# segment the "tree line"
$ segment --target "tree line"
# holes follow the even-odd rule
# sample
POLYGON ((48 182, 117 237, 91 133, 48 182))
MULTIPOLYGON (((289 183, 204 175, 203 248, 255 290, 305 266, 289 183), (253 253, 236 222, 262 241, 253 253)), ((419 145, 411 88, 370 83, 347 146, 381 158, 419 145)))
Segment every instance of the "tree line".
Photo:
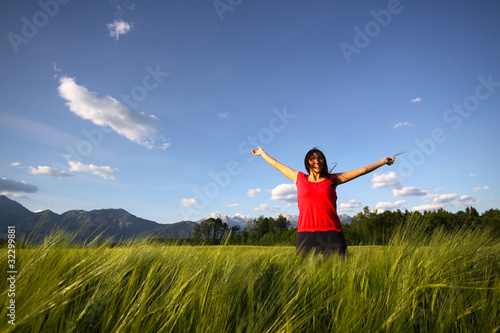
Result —
MULTIPOLYGON (((349 245, 387 245, 396 231, 411 224, 417 225, 424 235, 430 235, 437 229, 442 229, 450 231, 466 228, 471 229, 488 228, 495 237, 500 237, 500 209, 490 209, 480 215, 474 207, 468 207, 463 211, 453 213, 440 209, 435 211, 411 212, 407 210, 385 211, 381 213, 371 210, 366 205, 362 212, 355 214, 350 224, 342 224, 346 240, 349 245)), ((203 221, 193 229, 193 238, 187 243, 214 245, 224 244, 239 245, 295 245, 297 228, 292 227, 290 222, 284 216, 280 215, 276 218, 260 216, 255 219, 249 220, 244 228, 237 226, 230 227, 219 218, 210 218, 203 221)))
POLYGON ((230 227, 219 218, 209 218, 196 225, 193 230, 193 239, 195 243, 214 245, 222 244, 241 245, 288 245, 295 242, 296 232, 296 228, 292 227, 290 223, 282 214, 275 218, 260 216, 257 218, 247 221, 246 225, 243 229, 239 226, 234 226, 230 227))
POLYGON ((500 209, 491 209, 480 215, 474 207, 467 207, 464 211, 460 211, 453 213, 440 209, 433 211, 426 211, 422 212, 416 211, 410 212, 407 210, 403 212, 399 209, 395 211, 385 211, 381 213, 370 211, 369 207, 364 207, 363 211, 355 215, 353 219, 349 225, 343 225, 344 233, 348 244, 355 245, 369 244, 380 245, 385 245, 389 243, 396 230, 409 226, 411 223, 413 228, 418 228, 424 236, 431 235, 435 230, 440 229, 447 231, 453 231, 461 229, 471 229, 488 228, 493 235, 500 236, 500 209))

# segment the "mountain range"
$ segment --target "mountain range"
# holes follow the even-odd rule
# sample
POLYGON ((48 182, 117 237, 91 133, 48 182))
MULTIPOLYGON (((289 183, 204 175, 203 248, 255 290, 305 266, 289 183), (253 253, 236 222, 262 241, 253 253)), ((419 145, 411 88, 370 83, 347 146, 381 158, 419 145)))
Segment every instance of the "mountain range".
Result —
MULTIPOLYGON (((122 241, 140 238, 190 238, 195 225, 208 218, 219 218, 230 227, 239 226, 242 230, 251 217, 238 214, 231 217, 221 212, 215 212, 198 221, 182 221, 170 224, 163 224, 137 217, 122 209, 103 209, 87 211, 83 210, 71 210, 59 215, 49 210, 38 212, 32 212, 17 202, 0 194, 0 238, 7 238, 7 226, 16 226, 16 237, 34 240, 40 240, 55 229, 65 231, 72 235, 78 241, 89 241, 100 235, 106 239, 112 237, 116 241, 122 241)), ((297 226, 298 216, 292 215, 284 215, 293 227, 297 226)), ((345 214, 339 216, 343 223, 350 223, 352 218, 345 214)))
POLYGON ((106 239, 113 237, 113 241, 122 241, 140 238, 190 238, 194 226, 198 223, 191 221, 183 221, 171 224, 162 224, 137 217, 122 209, 104 209, 88 211, 82 210, 71 210, 59 215, 49 210, 38 212, 32 212, 17 202, 4 196, 0 195, 0 238, 7 238, 7 226, 16 226, 16 238, 23 238, 37 241, 48 235, 55 229, 65 231, 79 241, 89 241, 100 235, 106 239))

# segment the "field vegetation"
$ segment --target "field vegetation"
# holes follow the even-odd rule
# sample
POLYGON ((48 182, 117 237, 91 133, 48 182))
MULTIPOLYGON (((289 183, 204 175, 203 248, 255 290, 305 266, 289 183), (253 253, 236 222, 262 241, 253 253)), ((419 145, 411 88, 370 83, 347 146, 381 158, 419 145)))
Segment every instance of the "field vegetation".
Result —
MULTIPOLYGON (((109 242, 95 242, 75 247, 68 236, 58 233, 46 238, 43 244, 31 248, 28 243, 17 249, 16 310, 16 326, 8 324, 6 305, 0 311, 2 332, 350 332, 497 332, 500 328, 500 241, 487 229, 463 228, 451 231, 441 227, 429 234, 418 219, 394 231, 387 245, 349 246, 348 256, 296 255, 292 246, 237 246, 229 244, 188 246, 167 245, 145 241, 114 245, 109 242)), ((5 268, 0 273, 1 299, 7 299, 7 274, 5 268)), ((1 251, 1 261, 7 263, 7 251, 1 251)))

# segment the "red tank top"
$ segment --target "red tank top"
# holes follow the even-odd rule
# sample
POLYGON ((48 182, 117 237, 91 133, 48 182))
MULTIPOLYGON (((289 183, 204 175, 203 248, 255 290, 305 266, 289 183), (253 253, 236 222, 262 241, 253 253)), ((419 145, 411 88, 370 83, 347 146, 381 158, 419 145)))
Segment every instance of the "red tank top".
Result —
MULTIPOLYGON (((299 211, 298 232, 331 231, 329 230, 342 231, 341 223, 337 213, 336 200, 337 202, 336 185, 332 183, 328 178, 320 182, 311 182, 307 180, 309 176, 299 171, 297 178, 296 187, 297 185, 297 198, 299 211)), ((337 180, 337 176, 334 174, 330 175, 335 182, 337 180)))

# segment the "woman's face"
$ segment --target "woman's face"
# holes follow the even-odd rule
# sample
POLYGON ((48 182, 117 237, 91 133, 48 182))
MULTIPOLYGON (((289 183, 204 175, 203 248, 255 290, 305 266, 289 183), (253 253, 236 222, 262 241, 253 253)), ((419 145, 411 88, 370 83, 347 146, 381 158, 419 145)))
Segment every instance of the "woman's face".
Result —
POLYGON ((314 171, 316 173, 320 173, 324 166, 324 160, 319 153, 314 153, 309 159, 309 161, 310 171, 314 171))

